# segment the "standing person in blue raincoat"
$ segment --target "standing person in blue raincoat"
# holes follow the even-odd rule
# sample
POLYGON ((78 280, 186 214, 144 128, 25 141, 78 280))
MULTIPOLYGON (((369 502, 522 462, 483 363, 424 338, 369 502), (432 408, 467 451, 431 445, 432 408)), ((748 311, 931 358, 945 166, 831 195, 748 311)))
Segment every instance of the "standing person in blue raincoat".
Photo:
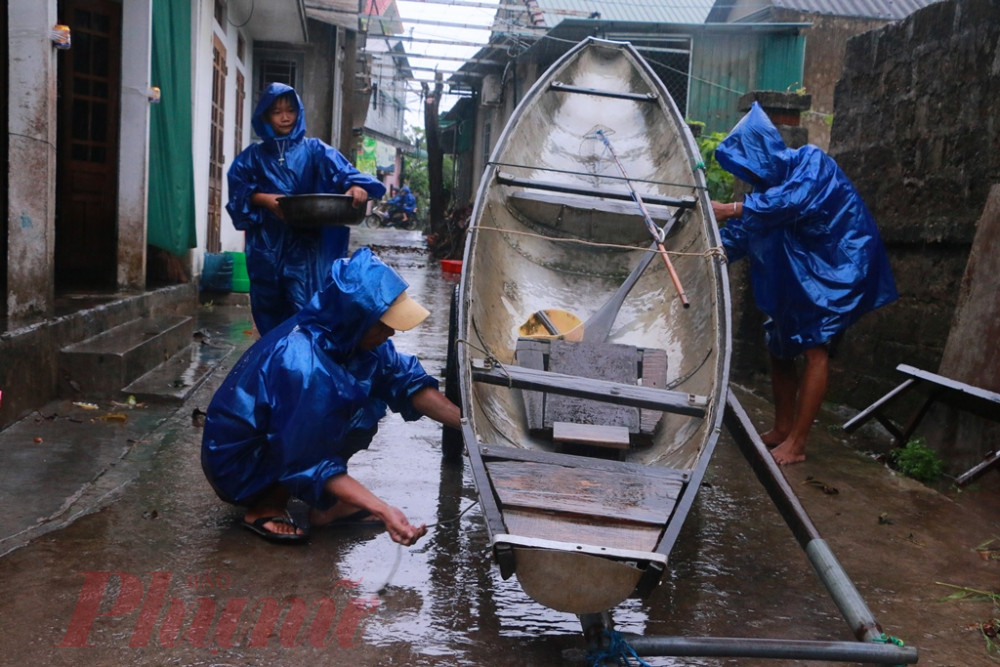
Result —
POLYGON ((332 261, 347 254, 349 230, 345 225, 318 229, 297 229, 285 223, 278 202, 280 196, 321 193, 352 195, 355 207, 364 206, 368 198, 382 198, 386 188, 374 178, 357 170, 339 151, 316 138, 306 137, 304 108, 296 90, 284 84, 271 82, 262 94, 251 119, 252 128, 263 141, 248 146, 236 157, 228 171, 229 201, 226 207, 236 228, 246 232, 246 256, 253 320, 262 336, 302 308, 321 285, 332 261))
POLYGON ((299 312, 256 342, 239 360, 215 394, 207 410, 202 447, 202 467, 220 499, 246 508, 241 525, 268 540, 286 543, 304 542, 309 535, 286 511, 292 496, 309 505, 311 525, 346 524, 385 525, 393 541, 410 546, 426 532, 426 527, 412 525, 398 508, 386 504, 347 472, 351 455, 368 447, 388 407, 409 422, 425 415, 453 428, 460 428, 460 410, 439 391, 437 379, 427 374, 415 357, 398 352, 389 338, 397 331, 416 327, 429 313, 406 294, 406 282, 364 247, 350 258, 335 261, 325 287, 299 312))
POLYGON ((768 318, 764 326, 771 362, 775 412, 773 429, 760 435, 779 465, 804 461, 808 433, 827 391, 829 354, 845 330, 865 314, 898 298, 888 259, 875 223, 856 189, 834 160, 816 146, 789 149, 763 109, 756 102, 716 149, 715 157, 722 167, 754 188, 741 202, 711 204, 717 221, 728 223, 719 231, 730 263, 747 256, 750 262, 750 278, 756 305, 768 318), (800 380, 795 360, 800 354, 806 359, 800 380))
POLYGON ((406 222, 412 219, 417 207, 417 202, 416 198, 411 192, 409 187, 404 185, 396 196, 390 199, 386 202, 389 207, 390 215, 390 219, 394 221, 399 220, 406 222))

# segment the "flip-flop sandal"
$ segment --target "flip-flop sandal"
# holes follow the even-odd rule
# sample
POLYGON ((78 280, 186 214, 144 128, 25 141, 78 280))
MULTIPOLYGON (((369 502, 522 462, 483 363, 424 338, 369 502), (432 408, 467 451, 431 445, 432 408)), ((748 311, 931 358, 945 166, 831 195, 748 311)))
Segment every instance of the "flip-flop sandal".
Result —
POLYGON ((266 529, 265 524, 269 522, 279 523, 289 525, 297 529, 301 529, 290 516, 286 512, 285 514, 260 518, 251 522, 242 520, 240 525, 266 540, 274 543, 283 544, 300 544, 308 541, 308 533, 280 533, 266 529))
POLYGON ((333 527, 339 526, 345 527, 385 528, 385 522, 377 518, 370 512, 366 510, 360 510, 350 514, 333 520, 327 525, 333 527))

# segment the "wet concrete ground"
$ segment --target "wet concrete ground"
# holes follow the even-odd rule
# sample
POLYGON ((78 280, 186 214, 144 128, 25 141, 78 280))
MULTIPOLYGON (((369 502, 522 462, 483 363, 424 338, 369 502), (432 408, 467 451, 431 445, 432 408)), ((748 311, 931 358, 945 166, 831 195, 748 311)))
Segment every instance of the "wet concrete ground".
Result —
MULTIPOLYGON (((465 465, 441 460, 438 425, 428 420, 408 424, 388 416, 370 450, 352 459, 352 473, 416 520, 435 525, 417 546, 402 549, 374 530, 317 529, 306 547, 268 545, 237 525, 241 512, 218 501, 202 476, 199 460, 200 431, 191 411, 204 408, 237 354, 250 343, 249 308, 219 305, 201 308, 199 327, 217 343, 234 344, 234 352, 182 408, 133 410, 127 423, 91 419, 60 402, 39 413, 77 418, 30 419, 0 433, 3 515, 0 525, 0 664, 70 665, 559 665, 566 650, 582 648, 577 618, 540 607, 522 594, 515 580, 502 581, 488 554, 486 534, 465 465)), ((858 451, 885 446, 877 432, 847 435, 838 427, 849 415, 826 411, 814 431, 807 462, 785 470, 790 484, 886 632, 920 648, 920 665, 993 665, 982 634, 970 627, 1000 614, 990 601, 944 601, 958 586, 987 591, 1000 590, 1000 562, 982 559, 974 547, 1000 534, 999 478, 992 472, 967 491, 941 493, 892 473, 858 451)), ((620 631, 646 635, 751 637, 851 641, 850 631, 773 505, 729 437, 725 434, 662 585, 648 600, 627 602, 613 612, 620 631)), ((394 339, 400 349, 419 355, 429 372, 443 376, 450 291, 456 281, 426 257, 418 233, 358 229, 353 241, 371 245, 411 283, 411 292, 433 312, 425 324, 394 339)), ((831 664, 782 661, 646 657, 650 665, 831 664)), ((736 388, 746 410, 763 427, 770 406, 753 388, 736 388)))

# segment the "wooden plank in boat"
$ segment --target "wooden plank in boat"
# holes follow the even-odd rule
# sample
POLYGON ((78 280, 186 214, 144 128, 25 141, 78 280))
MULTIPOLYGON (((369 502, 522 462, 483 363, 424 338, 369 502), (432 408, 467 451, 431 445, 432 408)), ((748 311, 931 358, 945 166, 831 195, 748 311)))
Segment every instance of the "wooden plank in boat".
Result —
MULTIPOLYGON (((633 201, 632 193, 625 188, 619 189, 591 188, 577 187, 567 183, 520 178, 508 173, 498 171, 495 178, 499 184, 523 187, 533 189, 595 197, 633 201)), ((687 208, 694 208, 698 200, 692 196, 672 197, 653 194, 641 194, 643 202, 649 204, 687 208)))
POLYGON ((663 526, 595 520, 591 518, 532 510, 509 509, 503 514, 508 534, 542 539, 546 539, 618 549, 641 551, 654 551, 662 531, 663 526))
MULTIPOLYGON (((666 352, 661 349, 648 348, 643 350, 641 378, 643 386, 662 389, 666 386, 667 364, 666 352)), ((643 409, 640 412, 640 432, 645 435, 652 435, 663 416, 663 411, 643 409)))
POLYGON ((501 461, 493 461, 485 465, 504 512, 511 508, 530 509, 657 525, 666 524, 681 489, 682 483, 672 484, 661 479, 618 472, 597 471, 540 463, 501 461))
POLYGON ((471 360, 473 381, 522 389, 530 389, 586 398, 642 408, 646 407, 674 413, 703 418, 707 411, 708 397, 682 392, 649 388, 537 370, 511 365, 500 367, 487 367, 482 360, 471 360))
POLYGON ((685 484, 689 476, 688 471, 660 466, 595 458, 570 454, 481 443, 478 448, 479 457, 486 461, 502 460, 531 462, 551 464, 567 467, 627 474, 648 477, 661 480, 667 483, 685 484))
POLYGON ((657 94, 653 93, 631 93, 618 90, 608 90, 570 85, 557 81, 550 84, 550 89, 564 92, 619 99, 625 99, 640 102, 657 102, 659 98, 657 94))
MULTIPOLYGON (((525 191, 512 193, 508 200, 517 210, 528 215, 533 219, 552 220, 556 219, 567 210, 572 211, 575 221, 582 210, 588 214, 598 211, 626 218, 637 218, 639 224, 643 224, 642 214, 633 201, 595 199, 589 196, 533 191, 525 191)), ((669 207, 649 204, 645 207, 651 218, 655 222, 665 225, 676 219, 685 209, 681 208, 676 211, 669 207)), ((628 221, 622 220, 623 228, 628 221)))
POLYGON ((618 449, 628 449, 630 445, 629 431, 626 427, 601 425, 553 422, 553 442, 588 445, 618 449))
MULTIPOLYGON (((634 346, 587 342, 572 342, 561 340, 552 340, 549 344, 548 370, 578 377, 597 379, 635 386, 638 376, 638 351, 634 346)), ((561 422, 625 427, 630 433, 639 433, 639 414, 637 408, 558 394, 546 396, 544 411, 544 427, 551 428, 555 422, 561 422)))
MULTIPOLYGON (((523 338, 518 340, 515 355, 516 362, 521 366, 538 370, 545 370, 544 356, 548 348, 547 343, 523 338)), ((536 391, 523 391, 522 396, 525 407, 528 430, 535 431, 543 429, 543 416, 545 393, 536 391)))

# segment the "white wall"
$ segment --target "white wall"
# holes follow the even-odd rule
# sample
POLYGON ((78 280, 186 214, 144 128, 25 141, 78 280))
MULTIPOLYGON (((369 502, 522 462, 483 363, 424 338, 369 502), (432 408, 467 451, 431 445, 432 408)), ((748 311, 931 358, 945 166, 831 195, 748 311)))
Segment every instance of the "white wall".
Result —
POLYGON ((122 17, 122 67, 121 71, 118 203, 118 246, 117 282, 120 288, 140 288, 145 286, 149 157, 149 111, 150 65, 152 30, 152 0, 124 0, 122 17))
POLYGON ((220 26, 214 19, 214 4, 212 0, 192 0, 193 106, 193 143, 192 152, 195 188, 195 209, 198 246, 191 264, 194 274, 200 274, 207 236, 208 218, 208 189, 210 164, 213 60, 213 37, 218 37, 225 48, 227 72, 225 90, 225 106, 223 139, 224 169, 222 190, 221 235, 221 250, 242 252, 244 248, 244 233, 235 229, 224 207, 228 199, 228 187, 225 173, 235 156, 234 142, 236 111, 236 71, 242 71, 245 77, 246 95, 242 147, 250 140, 250 103, 252 99, 252 42, 247 37, 245 49, 245 62, 240 62, 237 55, 239 29, 232 25, 220 26))
POLYGON ((57 0, 11 0, 8 6, 9 62, 2 65, 8 68, 9 147, 8 184, 8 251, 6 262, 8 292, 6 296, 8 314, 12 325, 21 318, 45 313, 54 298, 54 274, 56 151, 57 125, 57 52, 48 37, 57 21, 57 0))

